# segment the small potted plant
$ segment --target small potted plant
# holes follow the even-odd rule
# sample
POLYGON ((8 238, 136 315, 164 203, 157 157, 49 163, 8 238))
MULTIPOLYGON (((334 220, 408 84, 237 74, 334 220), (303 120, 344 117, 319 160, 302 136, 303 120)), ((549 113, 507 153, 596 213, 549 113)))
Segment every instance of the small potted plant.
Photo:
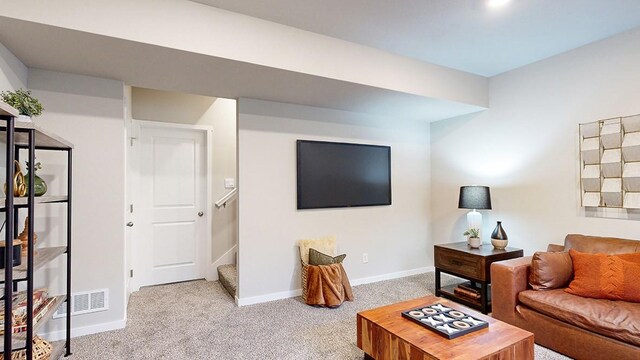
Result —
POLYGON ((42 114, 44 108, 37 98, 33 97, 30 90, 20 89, 14 91, 5 91, 0 94, 0 99, 20 112, 20 115, 18 121, 30 122, 32 117, 36 117, 42 114))
POLYGON ((479 236, 480 230, 477 228, 471 228, 466 231, 465 231, 463 235, 468 236, 468 242, 471 248, 479 248, 481 245, 481 240, 479 236))

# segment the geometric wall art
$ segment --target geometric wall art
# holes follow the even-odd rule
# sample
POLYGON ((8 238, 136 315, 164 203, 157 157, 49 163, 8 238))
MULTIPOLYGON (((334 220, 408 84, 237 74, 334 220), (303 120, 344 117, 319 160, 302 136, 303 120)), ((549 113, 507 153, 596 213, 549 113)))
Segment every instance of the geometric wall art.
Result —
POLYGON ((581 206, 586 207, 596 207, 640 209, 640 115, 634 115, 596 121, 579 125, 580 141, 581 176, 581 206))

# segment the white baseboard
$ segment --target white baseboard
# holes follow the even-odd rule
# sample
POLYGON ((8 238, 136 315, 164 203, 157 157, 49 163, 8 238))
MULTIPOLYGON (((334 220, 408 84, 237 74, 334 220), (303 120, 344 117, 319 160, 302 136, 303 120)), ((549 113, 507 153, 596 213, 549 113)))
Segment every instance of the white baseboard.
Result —
MULTIPOLYGON (((351 285, 353 286, 400 278, 435 271, 434 265, 425 267, 375 276, 350 280, 351 285)), ((238 298, 236 295, 236 304, 239 306, 243 306, 278 300, 300 296, 302 295, 302 289, 291 290, 279 292, 263 295, 245 298, 238 298)))
POLYGON ((369 277, 357 279, 350 280, 351 285, 354 286, 388 280, 396 279, 404 277, 422 274, 429 272, 435 271, 434 265, 425 267, 403 271, 392 273, 385 274, 369 277))
MULTIPOLYGON (((126 319, 121 320, 93 325, 82 327, 78 327, 72 328, 71 335, 73 337, 88 335, 114 330, 121 329, 126 326, 126 319)), ((57 341, 65 339, 66 335, 65 329, 44 334, 43 337, 50 341, 57 341)))
POLYGON ((237 250, 237 244, 236 244, 216 260, 210 264, 209 264, 207 268, 205 277, 207 281, 218 281, 218 276, 217 267, 221 265, 231 264, 235 264, 235 254, 237 250))
POLYGON ((267 302, 289 298, 300 296, 302 295, 302 289, 297 289, 295 290, 285 291, 252 297, 244 298, 236 298, 237 300, 236 302, 238 306, 243 306, 250 305, 267 302))

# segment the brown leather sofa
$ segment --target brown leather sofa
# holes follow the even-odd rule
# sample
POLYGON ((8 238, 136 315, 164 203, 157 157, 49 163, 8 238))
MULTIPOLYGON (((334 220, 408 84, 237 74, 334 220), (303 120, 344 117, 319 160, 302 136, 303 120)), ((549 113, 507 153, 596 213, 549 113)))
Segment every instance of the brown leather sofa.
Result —
MULTIPOLYGON (((640 359, 640 303, 584 298, 566 293, 563 289, 544 290, 534 291, 528 283, 532 257, 521 258, 493 263, 491 267, 492 289, 492 317, 535 333, 535 342, 543 346, 577 359, 640 359)), ((640 252, 640 241, 570 234, 566 236, 564 245, 549 245, 548 251, 566 251, 573 249, 583 252, 615 254, 640 252)))

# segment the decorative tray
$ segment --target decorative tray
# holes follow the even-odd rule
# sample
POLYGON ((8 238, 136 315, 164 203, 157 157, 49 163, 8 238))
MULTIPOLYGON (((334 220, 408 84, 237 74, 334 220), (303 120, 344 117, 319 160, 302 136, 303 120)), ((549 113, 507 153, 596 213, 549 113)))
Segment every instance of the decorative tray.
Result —
POLYGON ((451 339, 488 327, 488 323, 455 309, 447 307, 439 303, 434 304, 413 309, 402 312, 402 316, 419 324, 433 331, 446 338, 451 339))

